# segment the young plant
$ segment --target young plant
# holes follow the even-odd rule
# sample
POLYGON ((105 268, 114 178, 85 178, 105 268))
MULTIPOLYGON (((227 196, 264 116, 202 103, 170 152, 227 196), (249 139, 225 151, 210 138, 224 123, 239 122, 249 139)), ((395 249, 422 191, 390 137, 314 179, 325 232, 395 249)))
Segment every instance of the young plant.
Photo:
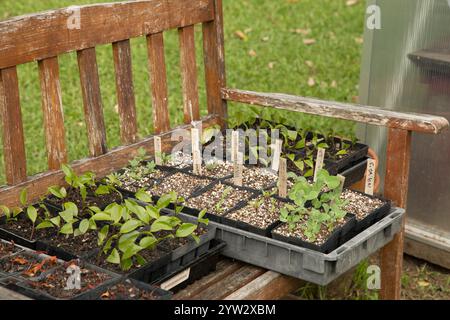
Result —
POLYGON ((229 195, 233 190, 233 188, 231 187, 227 187, 222 194, 220 199, 219 200, 215 205, 215 211, 220 214, 224 212, 223 204, 224 204, 226 200, 229 195))

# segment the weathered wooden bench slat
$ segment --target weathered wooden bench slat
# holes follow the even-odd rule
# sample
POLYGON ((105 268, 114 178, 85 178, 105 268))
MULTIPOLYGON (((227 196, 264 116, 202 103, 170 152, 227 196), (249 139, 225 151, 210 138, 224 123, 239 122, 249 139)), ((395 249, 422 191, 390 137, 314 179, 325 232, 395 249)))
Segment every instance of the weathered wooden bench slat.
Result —
POLYGON ((103 107, 101 95, 98 71, 95 48, 90 48, 78 51, 77 50, 78 63, 80 75, 81 88, 83 99, 85 118, 87 129, 89 144, 89 152, 92 157, 98 156, 104 154, 107 150, 106 135, 103 112, 103 107))
POLYGON ((58 57, 53 57, 42 60, 38 62, 42 102, 42 107, 44 118, 44 127, 46 142, 48 164, 48 168, 51 170, 59 169, 63 163, 67 163, 67 154, 65 138, 65 133, 63 115, 63 111, 59 73, 58 57))
POLYGON ((150 0, 148 1, 134 1, 77 6, 17 17, 0 23, 0 69, 59 55, 66 52, 74 51, 93 47, 171 29, 195 24, 213 20, 213 9, 211 0, 150 0))
POLYGON ((322 116, 365 123, 374 125, 426 133, 437 134, 448 128, 449 124, 446 118, 436 116, 420 114, 399 112, 392 111, 379 108, 345 103, 335 102, 276 93, 263 93, 233 89, 223 88, 222 93, 224 99, 242 103, 261 106, 322 116))
POLYGON ((5 173, 8 184, 14 184, 19 183, 25 180, 27 176, 26 169, 26 159, 23 127, 20 103, 19 88, 17 70, 16 66, 0 70, 0 103, 3 133, 3 139, 5 167, 5 173))
POLYGON ((223 24, 222 0, 214 0, 214 20, 212 21, 203 23, 202 32, 203 30, 203 47, 204 55, 205 75, 207 98, 207 102, 208 112, 218 114, 222 120, 222 124, 224 124, 227 117, 227 102, 221 97, 221 88, 226 88, 225 62, 223 24))
POLYGON ((184 111, 184 122, 189 123, 200 119, 200 112, 198 90, 198 82, 195 43, 195 36, 194 25, 184 27, 179 29, 180 57, 180 61, 182 80, 183 101, 184 111))
POLYGON ((155 33, 147 36, 147 41, 151 84, 152 100, 153 112, 154 130, 156 134, 162 133, 170 130, 170 124, 168 106, 168 96, 166 68, 165 61, 164 44, 163 33, 155 33))
POLYGON ((136 107, 133 80, 130 41, 128 39, 113 43, 113 52, 116 80, 116 89, 118 105, 118 109, 120 122, 120 131, 121 143, 126 144, 135 143, 137 136, 137 130, 136 107))
MULTIPOLYGON (((104 176, 122 168, 127 165, 129 160, 131 160, 136 156, 139 149, 143 148, 150 154, 154 154, 154 140, 152 136, 130 145, 117 147, 104 154, 94 158, 88 158, 76 161, 71 164, 72 168, 77 172, 93 171, 100 177, 104 176)), ((9 206, 14 206, 19 205, 19 193, 24 188, 28 188, 28 196, 30 201, 35 200, 47 192, 48 187, 54 185, 62 185, 65 183, 63 178, 64 174, 59 170, 57 171, 49 171, 30 177, 24 182, 0 188, 0 203, 9 206)), ((179 141, 171 141, 173 131, 182 129, 187 130, 191 128, 191 125, 183 125, 161 135, 163 148, 162 152, 170 152, 173 145, 179 141)), ((202 118, 202 125, 203 128, 218 124, 219 121, 217 116, 212 115, 202 118)))

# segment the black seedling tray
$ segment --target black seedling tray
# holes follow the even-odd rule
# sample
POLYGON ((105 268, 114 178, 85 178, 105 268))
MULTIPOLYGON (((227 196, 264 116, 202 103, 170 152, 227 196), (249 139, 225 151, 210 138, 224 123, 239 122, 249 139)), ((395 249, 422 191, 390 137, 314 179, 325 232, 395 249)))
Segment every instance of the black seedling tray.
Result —
MULTIPOLYGON (((0 257, 0 260, 8 257, 14 254, 24 251, 25 250, 21 247, 17 245, 12 241, 8 241, 0 239, 0 243, 2 243, 6 245, 13 246, 14 248, 14 250, 11 254, 0 257)), ((0 273, 2 272, 0 269, 0 273)))
POLYGON ((346 230, 348 232, 354 228, 355 223, 354 216, 349 218, 345 225, 337 228, 330 234, 328 238, 323 244, 319 245, 305 241, 299 238, 291 237, 287 237, 277 233, 275 228, 271 234, 273 239, 305 248, 323 253, 329 253, 338 248, 341 240, 342 230, 346 230), (348 223, 350 226, 346 227, 348 223))
POLYGON ((176 293, 191 284, 212 272, 216 271, 216 267, 219 260, 221 251, 226 247, 226 243, 222 241, 218 240, 213 240, 210 244, 207 252, 200 256, 190 263, 186 265, 182 266, 170 274, 163 277, 153 282, 153 285, 160 286, 169 281, 181 273, 189 269, 189 274, 187 278, 178 283, 173 287, 169 289, 171 292, 176 293))
MULTIPOLYGON (((130 279, 126 277, 121 277, 112 281, 99 286, 83 295, 82 300, 103 300, 102 297, 103 294, 117 284, 127 282, 138 288, 143 291, 150 292, 155 296, 155 300, 169 300, 172 298, 173 294, 170 292, 162 289, 134 279, 130 279)), ((116 300, 137 300, 130 297, 126 296, 119 295, 116 300)))
MULTIPOLYGON (((84 300, 90 296, 91 292, 95 290, 101 286, 108 284, 116 280, 120 276, 115 273, 105 269, 83 262, 81 262, 77 265, 81 265, 82 268, 87 268, 95 271, 99 273, 104 273, 109 275, 112 279, 107 280, 95 288, 91 289, 72 297, 67 299, 58 298, 51 295, 46 292, 34 288, 28 283, 33 282, 41 281, 54 272, 57 269, 55 268, 46 272, 37 278, 33 280, 25 280, 14 283, 9 283, 7 288, 18 292, 18 293, 36 300, 84 300)), ((59 266, 59 268, 63 268, 66 266, 59 266)))

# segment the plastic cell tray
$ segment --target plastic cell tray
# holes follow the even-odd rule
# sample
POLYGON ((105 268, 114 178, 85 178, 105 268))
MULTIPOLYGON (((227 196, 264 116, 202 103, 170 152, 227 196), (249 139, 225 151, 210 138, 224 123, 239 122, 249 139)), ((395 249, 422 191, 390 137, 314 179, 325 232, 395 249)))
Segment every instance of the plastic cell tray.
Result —
POLYGON ((326 285, 390 242, 396 233, 401 230, 402 220, 405 210, 398 208, 392 208, 389 214, 381 220, 354 237, 330 253, 326 254, 258 235, 228 226, 211 222, 217 226, 216 238, 228 243, 223 252, 225 256, 274 271, 320 285, 326 285))

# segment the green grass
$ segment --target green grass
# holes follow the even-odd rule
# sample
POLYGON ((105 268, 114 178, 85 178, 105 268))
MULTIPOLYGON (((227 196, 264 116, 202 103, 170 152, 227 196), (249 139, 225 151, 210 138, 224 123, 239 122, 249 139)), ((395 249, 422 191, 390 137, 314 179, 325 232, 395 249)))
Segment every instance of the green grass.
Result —
MULTIPOLYGON (((351 101, 358 91, 361 44, 354 39, 362 37, 364 12, 363 0, 354 6, 347 7, 344 0, 248 0, 244 1, 224 0, 226 58, 227 68, 227 81, 229 87, 261 91, 282 92, 342 101, 351 101), (290 31, 294 29, 311 29, 311 33, 306 36, 290 31), (312 38, 316 40, 315 44, 308 46, 302 43, 304 38, 312 38), (247 41, 242 40, 234 34, 239 30, 246 33, 247 41), (316 85, 308 86, 309 77, 315 78, 316 85), (313 69, 305 64, 306 59, 314 63, 313 69), (251 50, 256 51, 256 56, 248 55, 251 50), (336 88, 331 86, 334 80, 337 84, 336 88), (273 63, 273 68, 269 68, 269 63, 273 63)), ((46 170, 46 156, 38 74, 36 63, 19 66, 21 97, 29 175, 46 170)), ((88 153, 76 56, 72 53, 59 57, 67 144, 70 161, 85 157, 88 153)), ((139 135, 144 136, 152 133, 151 101, 147 65, 147 56, 144 38, 132 40, 134 81, 138 113, 139 135)), ((98 47, 97 51, 108 143, 109 148, 120 144, 118 115, 115 111, 116 97, 111 45, 98 47)), ((173 125, 182 123, 182 102, 177 31, 165 32, 166 50, 166 61, 168 69, 171 121, 173 125)), ((0 20, 18 15, 77 4, 97 3, 103 1, 33 0, 2 0, 0 20)), ((201 50, 201 30, 197 29, 197 46, 202 114, 206 113, 201 50)), ((4 170, 0 171, 0 182, 4 182, 4 170)), ((240 106, 232 105, 230 115, 240 106)))

